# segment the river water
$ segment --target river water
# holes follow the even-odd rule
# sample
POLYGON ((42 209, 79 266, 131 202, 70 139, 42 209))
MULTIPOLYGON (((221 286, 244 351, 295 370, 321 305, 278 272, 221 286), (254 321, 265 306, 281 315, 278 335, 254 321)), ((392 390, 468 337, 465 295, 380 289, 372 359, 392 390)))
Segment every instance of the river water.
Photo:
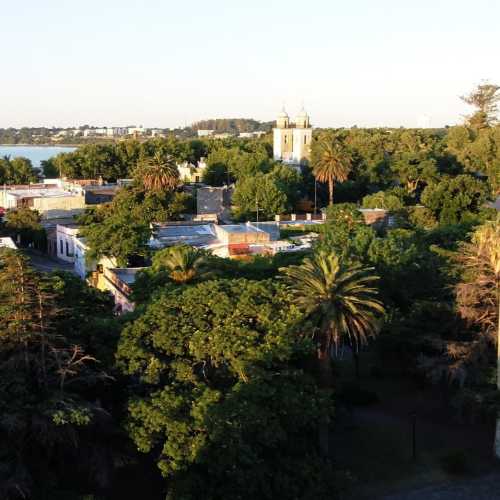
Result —
POLYGON ((20 156, 25 157, 31 160, 33 167, 38 168, 40 167, 40 162, 48 159, 61 153, 74 151, 76 148, 72 147, 58 146, 30 146, 32 145, 21 146, 17 145, 7 146, 0 145, 0 158, 7 155, 12 158, 20 156))

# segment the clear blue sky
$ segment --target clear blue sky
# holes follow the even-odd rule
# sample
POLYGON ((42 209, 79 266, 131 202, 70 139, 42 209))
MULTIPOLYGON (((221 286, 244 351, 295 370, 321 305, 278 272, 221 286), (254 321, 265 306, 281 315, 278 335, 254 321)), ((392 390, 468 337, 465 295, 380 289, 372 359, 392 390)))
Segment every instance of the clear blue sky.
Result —
POLYGON ((0 1, 1 31, 0 126, 42 125, 49 126, 142 124, 146 126, 171 127, 211 117, 249 117, 271 121, 284 103, 292 116, 304 102, 314 124, 321 126, 415 126, 422 124, 437 126, 459 122, 468 109, 457 98, 485 78, 500 84, 500 1, 496 0, 257 0, 83 0, 25 0, 21 2, 0 1))

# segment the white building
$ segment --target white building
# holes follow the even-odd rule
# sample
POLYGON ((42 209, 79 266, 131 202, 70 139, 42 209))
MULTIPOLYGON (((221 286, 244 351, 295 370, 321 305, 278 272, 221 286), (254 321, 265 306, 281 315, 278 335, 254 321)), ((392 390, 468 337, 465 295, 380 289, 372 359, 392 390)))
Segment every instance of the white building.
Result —
POLYGON ((95 271, 95 264, 91 264, 87 263, 86 258, 86 252, 88 249, 84 238, 75 237, 73 241, 74 255, 74 270, 77 275, 83 280, 85 280, 89 272, 95 271))
POLYGON ((12 238, 8 237, 0 237, 0 248, 18 249, 12 238))
POLYGON ((250 132, 240 132, 239 135, 240 138, 249 138, 260 137, 266 133, 265 131, 254 131, 250 132))
POLYGON ((177 165, 179 173, 180 180, 186 183, 198 183, 202 181, 203 175, 207 165, 203 156, 198 162, 196 166, 188 162, 187 161, 177 165))
POLYGON ((36 210, 41 214, 42 218, 46 219, 66 217, 82 213, 85 207, 85 198, 84 193, 81 188, 67 189, 63 189, 56 186, 44 185, 38 185, 37 187, 27 186, 10 186, 0 189, 0 207, 7 210, 11 209, 28 208, 36 210))
POLYGON ((145 129, 141 126, 139 127, 128 127, 127 131, 128 135, 142 135, 145 133, 145 129))
POLYGON ((197 130, 197 133, 198 137, 208 137, 213 135, 215 131, 214 130, 204 129, 199 129, 201 130, 197 130))
POLYGON ((276 128, 273 129, 273 153, 274 159, 286 163, 293 165, 299 165, 307 163, 310 158, 310 148, 312 140, 312 129, 309 118, 304 109, 296 116, 295 123, 291 122, 288 115, 283 108, 276 121, 276 128))
POLYGON ((57 246, 57 258, 66 262, 75 263, 75 243, 79 230, 78 226, 75 224, 66 224, 68 225, 57 224, 56 230, 57 246))
POLYGON ((137 274, 145 268, 139 267, 141 268, 105 268, 102 276, 104 281, 102 281, 104 289, 110 292, 114 299, 116 313, 119 314, 134 311, 135 305, 130 298, 132 293, 132 286, 135 281, 137 274))

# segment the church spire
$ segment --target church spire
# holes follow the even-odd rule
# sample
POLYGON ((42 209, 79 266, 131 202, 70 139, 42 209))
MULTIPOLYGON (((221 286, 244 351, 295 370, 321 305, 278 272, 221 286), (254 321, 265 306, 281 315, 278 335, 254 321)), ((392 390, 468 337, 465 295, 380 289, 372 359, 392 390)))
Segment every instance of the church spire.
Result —
POLYGON ((279 114, 277 118, 276 123, 277 128, 288 128, 289 126, 289 116, 286 111, 284 106, 283 104, 282 110, 279 114))

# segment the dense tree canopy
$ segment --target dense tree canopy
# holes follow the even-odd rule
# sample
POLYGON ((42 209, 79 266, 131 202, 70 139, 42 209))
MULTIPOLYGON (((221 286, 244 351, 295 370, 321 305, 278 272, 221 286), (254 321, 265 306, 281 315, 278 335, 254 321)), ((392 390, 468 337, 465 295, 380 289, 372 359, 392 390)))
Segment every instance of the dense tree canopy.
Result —
POLYGON ((427 207, 432 210, 435 216, 444 224, 453 224, 466 220, 482 208, 487 199, 488 193, 488 189, 484 182, 469 175, 460 175, 455 177, 444 176, 438 182, 428 185, 424 190, 422 194, 422 203, 427 207))
MULTIPOLYGON (((79 500, 83 498, 254 499, 334 499, 342 485, 343 455, 329 446, 332 431, 350 441, 345 429, 354 422, 348 396, 359 396, 369 376, 370 387, 381 377, 384 395, 387 381, 418 382, 420 398, 430 381, 439 382, 447 417, 480 414, 487 421, 500 407, 493 374, 497 367, 494 347, 498 325, 498 222, 484 205, 497 196, 500 183, 500 128, 493 119, 497 88, 478 88, 468 99, 478 110, 465 125, 443 129, 353 129, 315 131, 312 164, 298 171, 274 160, 268 139, 185 140, 173 137, 86 146, 46 162, 44 172, 78 178, 102 176, 107 180, 133 176, 132 184, 119 190, 113 201, 86 212, 80 220, 91 258, 115 257, 119 265, 146 265, 133 286, 134 312, 115 318, 112 297, 63 272, 43 274, 34 271, 19 252, 0 251, 0 495, 9 500, 79 500), (336 184, 334 202, 326 210, 326 221, 313 227, 317 237, 312 249, 237 260, 223 259, 184 245, 153 252, 148 245, 153 223, 176 219, 193 210, 191 186, 177 186, 172 164, 207 157, 206 183, 217 185, 235 182, 235 216, 263 219, 302 208, 302 196, 317 197, 318 208, 328 204, 328 187, 314 182, 313 171, 322 139, 329 146, 336 184), (344 361, 334 360, 335 345, 349 343, 355 360, 363 349, 370 349, 370 368, 349 390, 344 361), (367 225, 359 206, 389 210, 391 224, 367 225), (155 156, 170 163, 152 164, 155 156), (366 348, 366 339, 378 338, 366 348)), ((26 245, 36 242, 42 223, 36 211, 20 209, 7 212, 0 230, 26 245)), ((282 239, 311 230, 307 225, 282 230, 282 239)), ((19 161, 17 171, 28 173, 27 164, 19 161)), ((8 170, 0 160, 0 176, 8 170)))
POLYGON ((328 480, 322 475, 329 470, 319 459, 313 442, 308 438, 317 426, 320 416, 331 407, 327 395, 319 392, 312 380, 294 362, 300 352, 310 351, 313 346, 290 333, 301 316, 290 304, 283 290, 271 282, 232 281, 211 281, 160 296, 148 306, 144 314, 123 331, 118 353, 118 361, 125 373, 136 376, 146 386, 129 401, 129 430, 139 449, 156 455, 159 467, 171 486, 170 498, 270 498, 326 498, 328 480))
POLYGON ((34 169, 30 160, 23 157, 16 157, 12 159, 8 156, 4 156, 3 158, 0 158, 0 184, 27 184, 37 182, 38 176, 34 169))
POLYGON ((6 214, 4 223, 0 227, 0 231, 13 238, 13 240, 22 246, 34 245, 43 251, 46 241, 46 233, 41 223, 41 217, 38 211, 27 208, 11 209, 6 214))
MULTIPOLYGON (((64 275, 55 278, 39 274, 30 268, 26 258, 15 251, 0 249, 0 437, 2 444, 0 455, 0 496, 5 499, 36 498, 55 498, 66 491, 66 498, 107 487, 109 483, 112 463, 110 454, 102 449, 102 440, 110 439, 110 415, 98 400, 102 385, 108 377, 98 365, 95 349, 85 352, 76 331, 68 326, 79 324, 68 300, 61 302, 61 289, 66 288, 64 275)), ((83 308, 92 309, 92 318, 85 317, 87 322, 110 314, 110 302, 97 297, 100 292, 93 292, 94 300, 83 292, 80 284, 71 296, 77 303, 86 302, 83 308), (91 306, 96 303, 102 304, 95 309, 91 306)))

